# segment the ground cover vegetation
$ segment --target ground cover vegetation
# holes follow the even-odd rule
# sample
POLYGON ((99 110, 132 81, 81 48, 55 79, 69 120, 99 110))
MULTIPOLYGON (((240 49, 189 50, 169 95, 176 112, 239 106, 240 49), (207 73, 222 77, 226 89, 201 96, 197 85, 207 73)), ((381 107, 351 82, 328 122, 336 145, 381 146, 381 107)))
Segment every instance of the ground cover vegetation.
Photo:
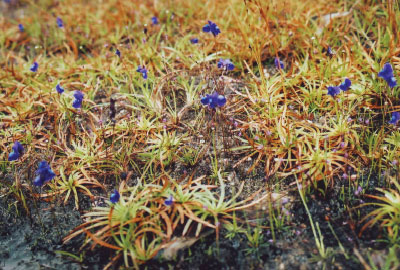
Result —
POLYGON ((400 269, 400 163, 400 3, 396 1, 259 0, 195 1, 172 0, 158 1, 98 0, 94 1, 4 0, 0 5, 0 187, 1 239, 0 268, 13 269, 73 269, 77 267, 156 269, 400 269))

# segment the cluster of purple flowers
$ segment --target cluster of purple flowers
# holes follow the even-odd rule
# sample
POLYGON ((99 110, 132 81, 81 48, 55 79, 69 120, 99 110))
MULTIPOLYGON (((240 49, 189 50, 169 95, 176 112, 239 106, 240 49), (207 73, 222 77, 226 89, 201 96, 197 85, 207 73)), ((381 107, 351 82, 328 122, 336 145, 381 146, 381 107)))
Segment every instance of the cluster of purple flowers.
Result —
POLYGON ((216 92, 214 92, 214 93, 210 95, 208 93, 205 97, 201 97, 201 102, 204 106, 208 106, 210 109, 214 109, 217 107, 223 107, 226 103, 226 97, 223 95, 221 95, 216 92))
MULTIPOLYGON (((48 165, 46 161, 41 161, 39 164, 38 170, 36 172, 36 176, 33 182, 34 186, 41 186, 51 180, 55 177, 55 173, 51 170, 50 166, 48 165)), ((8 161, 13 161, 17 160, 23 155, 24 151, 24 147, 17 141, 16 140, 12 147, 12 152, 8 154, 10 155, 8 157, 8 161)))
POLYGON ((346 91, 350 89, 351 84, 352 84, 350 79, 346 78, 345 78, 344 82, 338 86, 329 86, 328 89, 328 95, 332 95, 330 96, 334 97, 340 93, 342 91, 346 91))
MULTIPOLYGON (((397 86, 397 83, 392 66, 389 62, 387 62, 382 69, 378 74, 378 77, 383 78, 387 83, 390 88, 397 86)), ((343 83, 338 86, 328 86, 328 95, 330 95, 334 97, 340 93, 342 91, 346 91, 350 89, 352 83, 350 79, 346 78, 343 83)), ((389 122, 391 124, 396 125, 400 120, 400 112, 392 112, 391 118, 389 122)))
MULTIPOLYGON (((216 91, 211 94, 207 94, 206 96, 202 97, 201 98, 201 102, 204 106, 208 106, 210 109, 214 109, 218 107, 222 107, 226 104, 226 100, 227 101, 225 96, 218 94, 216 91)), ((218 26, 213 22, 209 20, 207 25, 203 26, 202 31, 206 33, 211 33, 214 37, 218 36, 221 32, 218 26)), ((234 70, 235 66, 234 65, 230 59, 222 59, 221 57, 217 63, 217 67, 226 71, 230 71, 234 70)), ((198 43, 198 39, 196 38, 191 40, 192 43, 198 43)))
MULTIPOLYGON (((72 106, 76 109, 78 109, 82 107, 83 97, 84 99, 84 93, 83 93, 80 91, 76 90, 73 95, 74 97, 74 101, 73 99, 72 106)), ((60 95, 65 92, 65 89, 58 83, 55 88, 58 94, 60 94, 60 95)))
MULTIPOLYGON (((56 176, 46 161, 41 161, 37 170, 36 171, 36 176, 33 182, 34 186, 42 186, 51 180, 56 176)), ((201 97, 201 102, 204 106, 208 106, 210 109, 214 109, 225 106, 227 101, 225 96, 215 91, 211 94, 201 97)), ((397 82, 392 67, 390 63, 385 63, 383 69, 378 73, 378 77, 383 78, 387 83, 390 88, 397 86, 397 82)), ((344 82, 337 86, 328 86, 328 95, 334 97, 342 91, 348 91, 352 84, 351 79, 345 78, 344 82)), ((19 159, 24 153, 24 147, 16 140, 8 157, 8 161, 14 161, 19 159)), ((207 24, 201 30, 206 33, 210 33, 216 38, 221 32, 218 26, 213 22, 209 20, 207 24)), ((230 71, 234 70, 235 66, 230 59, 221 59, 217 63, 217 67, 226 71, 230 71)), ((73 95, 75 99, 72 104, 73 107, 77 109, 82 107, 84 95, 81 91, 75 91, 73 95)), ((110 201, 113 203, 117 203, 120 198, 120 194, 115 188, 110 196, 110 201)), ((389 123, 396 125, 400 120, 400 112, 393 112, 389 123)), ((282 71, 285 67, 285 63, 277 57, 274 60, 275 68, 282 71)), ((148 70, 143 66, 139 65, 136 71, 142 75, 145 80, 148 78, 148 70)), ((174 199, 171 194, 163 203, 167 206, 172 206, 174 199)), ((39 65, 35 60, 29 69, 33 72, 37 72, 39 65)), ((56 18, 56 23, 59 28, 64 28, 64 21, 59 17, 56 18)), ((60 95, 65 91, 63 87, 57 83, 56 90, 60 95)), ((158 25, 159 23, 158 18, 155 16, 151 18, 152 25, 158 25)), ((330 46, 328 47, 327 55, 330 56, 335 55, 330 46)), ((189 40, 193 44, 197 44, 200 40, 197 38, 193 38, 189 40)), ((18 28, 21 33, 25 31, 24 26, 19 23, 18 28)), ((356 196, 362 192, 362 187, 358 185, 358 189, 355 192, 356 196)), ((118 57, 121 57, 121 52, 116 48, 115 53, 118 57)), ((347 174, 343 174, 343 177, 348 177, 347 174)), ((147 27, 144 32, 147 33, 147 27)))

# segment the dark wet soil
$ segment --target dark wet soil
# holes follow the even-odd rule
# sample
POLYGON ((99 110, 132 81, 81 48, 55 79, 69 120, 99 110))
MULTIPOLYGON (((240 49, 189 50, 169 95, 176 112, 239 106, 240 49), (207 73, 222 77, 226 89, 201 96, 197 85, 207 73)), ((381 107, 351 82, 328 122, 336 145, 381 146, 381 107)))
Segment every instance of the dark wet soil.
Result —
MULTIPOLYGON (((66 206, 37 201, 36 206, 33 204, 29 206, 30 214, 29 216, 21 206, 17 214, 13 205, 10 205, 13 201, 11 197, 2 197, 0 200, 0 270, 39 269, 56 269, 60 270, 79 269, 102 269, 108 262, 108 251, 104 250, 97 250, 96 252, 86 251, 81 263, 70 257, 57 254, 58 251, 66 251, 79 257, 79 249, 83 242, 83 237, 77 237, 67 244, 63 245, 62 240, 71 230, 82 223, 80 212, 74 209, 72 203, 66 206)), ((81 206, 87 209, 90 207, 90 203, 82 197, 81 206)))

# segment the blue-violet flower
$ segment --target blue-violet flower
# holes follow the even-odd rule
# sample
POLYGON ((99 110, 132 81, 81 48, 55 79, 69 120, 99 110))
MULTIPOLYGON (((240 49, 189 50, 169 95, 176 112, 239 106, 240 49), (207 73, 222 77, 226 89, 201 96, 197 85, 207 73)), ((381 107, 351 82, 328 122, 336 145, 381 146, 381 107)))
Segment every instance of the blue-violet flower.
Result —
POLYGON ((209 33, 209 32, 213 34, 214 38, 215 37, 220 33, 221 33, 220 29, 219 28, 216 24, 211 21, 208 21, 208 24, 203 27, 202 30, 204 32, 209 33))
POLYGON ((330 96, 334 97, 339 94, 341 90, 340 89, 339 87, 335 86, 329 86, 328 89, 328 95, 332 95, 330 96))
POLYGON ((158 25, 159 23, 158 18, 155 16, 154 15, 151 19, 153 25, 158 25))
POLYGON ((24 149, 22 145, 17 141, 15 141, 14 145, 12 147, 12 151, 9 155, 8 157, 8 161, 14 161, 20 158, 22 155, 24 151, 24 149))
POLYGON ((60 84, 57 84, 56 87, 56 91, 60 94, 62 94, 65 90, 63 87, 62 88, 60 84))
POLYGON ((110 201, 113 203, 117 203, 119 201, 120 197, 120 196, 119 192, 115 189, 114 189, 110 196, 110 201))
POLYGON ((51 180, 56 176, 54 172, 52 171, 50 167, 46 161, 41 161, 39 164, 38 170, 36 171, 36 175, 37 175, 33 183, 36 186, 42 186, 46 183, 51 180))
POLYGON ((283 61, 281 61, 277 56, 274 61, 274 62, 276 69, 284 69, 284 65, 283 61))
POLYGON ((191 40, 190 38, 190 42, 193 44, 197 44, 199 40, 198 38, 192 38, 191 40))
POLYGON ((400 119, 400 112, 393 112, 391 118, 392 119, 388 122, 391 124, 396 125, 397 123, 400 119))
POLYGON ((18 28, 21 33, 24 32, 24 28, 23 24, 18 24, 18 28))
POLYGON ((388 61, 384 66, 382 70, 378 73, 378 77, 380 77, 384 79, 388 84, 391 89, 397 85, 396 77, 395 79, 393 72, 393 69, 390 63, 388 61))
POLYGON ((228 71, 230 71, 234 69, 234 65, 231 61, 230 59, 220 59, 217 64, 218 68, 222 68, 228 71))
POLYGON ((81 108, 84 95, 81 91, 75 91, 73 97, 74 95, 75 100, 73 102, 72 106, 77 109, 80 108, 81 108))
POLYGON ((30 70, 33 72, 37 72, 39 66, 37 62, 35 61, 31 66, 30 70))
POLYGON ((57 25, 59 28, 63 28, 64 26, 63 20, 59 17, 57 17, 56 21, 57 25))
POLYGON ((146 68, 144 67, 146 66, 138 66, 137 70, 136 71, 140 73, 142 73, 143 78, 146 79, 148 78, 147 73, 148 72, 146 68))
POLYGON ((347 91, 350 87, 352 83, 350 79, 346 78, 345 77, 345 81, 341 84, 339 86, 340 90, 345 91, 347 91))
POLYGON ((174 200, 173 196, 171 195, 170 194, 169 198, 164 201, 164 204, 167 206, 171 206, 173 204, 174 200))
POLYGON ((209 106, 209 108, 214 109, 217 107, 223 107, 226 103, 226 97, 222 95, 220 95, 216 92, 214 92, 214 93, 210 95, 208 94, 204 97, 201 98, 201 103, 206 106, 209 106))
POLYGON ((329 45, 326 52, 326 55, 329 57, 333 57, 333 56, 335 53, 329 45))

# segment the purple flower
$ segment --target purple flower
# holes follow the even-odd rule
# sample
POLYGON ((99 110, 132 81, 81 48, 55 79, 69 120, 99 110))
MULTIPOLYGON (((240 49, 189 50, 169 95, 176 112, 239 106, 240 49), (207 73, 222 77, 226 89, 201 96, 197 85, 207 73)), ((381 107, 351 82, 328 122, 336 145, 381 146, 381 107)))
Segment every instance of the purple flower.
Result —
POLYGON ((277 56, 274 61, 274 62, 276 69, 284 69, 284 65, 283 61, 281 61, 277 56))
POLYGON ((214 38, 215 37, 220 33, 221 33, 220 29, 219 28, 216 24, 211 21, 208 21, 208 24, 203 27, 202 30, 204 32, 209 33, 209 32, 213 34, 214 38))
POLYGON ((234 65, 231 61, 230 59, 220 59, 217 64, 217 66, 220 70, 222 68, 226 70, 226 71, 230 71, 234 69, 234 65))
POLYGON ((329 57, 333 57, 333 56, 335 53, 329 45, 326 52, 326 55, 329 57))
POLYGON ((281 201, 282 205, 287 205, 285 204, 289 203, 290 200, 286 197, 283 197, 281 201))
POLYGON ((201 103, 205 106, 209 106, 209 108, 214 109, 217 107, 223 107, 226 103, 226 97, 222 95, 220 95, 216 92, 214 92, 214 93, 210 95, 208 94, 204 97, 201 98, 201 103))
POLYGON ((397 123, 400 119, 400 112, 393 112, 391 118, 392 119, 388 122, 391 124, 396 125, 397 123))
POLYGON ((359 196, 363 190, 361 186, 358 186, 357 190, 355 190, 354 194, 355 196, 359 196))
POLYGON ((388 61, 384 66, 382 70, 378 73, 378 77, 380 77, 384 79, 388 84, 391 89, 397 85, 396 77, 395 79, 393 72, 393 69, 390 63, 388 61))
POLYGON ((113 203, 117 203, 119 201, 120 197, 120 196, 119 192, 115 189, 114 189, 110 196, 110 201, 113 203))
POLYGON ((167 206, 171 206, 173 204, 174 200, 173 196, 171 195, 170 194, 169 198, 164 201, 164 204, 167 206))
POLYGON ((209 108, 214 109, 218 106, 217 100, 218 98, 218 93, 216 92, 212 93, 214 94, 208 95, 208 104, 209 108))
POLYGON ((42 186, 46 183, 51 180, 56 176, 54 172, 52 171, 50 167, 46 161, 41 161, 39 164, 38 170, 36 172, 36 177, 33 183, 36 186, 42 186))
POLYGON ((154 15, 151 19, 153 25, 158 25, 159 23, 158 18, 155 16, 154 15))
POLYGON ((340 90, 345 91, 347 91, 350 87, 352 83, 350 79, 346 78, 345 77, 345 81, 341 84, 339 86, 340 90))
POLYGON ((115 54, 119 57, 121 57, 121 53, 118 48, 117 50, 116 48, 115 54))
POLYGON ((198 38, 192 38, 191 40, 190 38, 190 42, 193 44, 197 44, 199 40, 198 38))
POLYGON ((62 88, 60 84, 57 84, 56 87, 56 91, 60 94, 61 94, 65 91, 63 87, 62 88))
POLYGON ((284 207, 282 205, 282 213, 286 216, 290 216, 290 212, 284 207))
POLYGON ((21 33, 24 32, 24 26, 22 24, 18 24, 18 28, 21 33))
POLYGON ((143 79, 147 79, 148 78, 147 73, 148 72, 146 68, 143 66, 138 66, 137 70, 136 71, 140 73, 142 73, 143 79))
POLYGON ((8 161, 14 161, 18 159, 23 155, 24 149, 22 145, 17 141, 15 141, 14 145, 12 147, 12 151, 9 155, 8 157, 8 161))
POLYGON ((340 89, 339 87, 335 86, 329 86, 328 89, 328 95, 332 95, 330 96, 334 97, 339 94, 341 90, 340 89))
POLYGON ((80 108, 81 108, 84 95, 81 91, 75 91, 74 94, 75 101, 74 99, 72 106, 77 109, 80 108))
POLYGON ((64 26, 63 20, 59 17, 57 17, 56 21, 57 25, 59 28, 63 28, 64 26))
POLYGON ((39 66, 37 62, 35 61, 31 66, 30 70, 33 72, 37 72, 39 66))

